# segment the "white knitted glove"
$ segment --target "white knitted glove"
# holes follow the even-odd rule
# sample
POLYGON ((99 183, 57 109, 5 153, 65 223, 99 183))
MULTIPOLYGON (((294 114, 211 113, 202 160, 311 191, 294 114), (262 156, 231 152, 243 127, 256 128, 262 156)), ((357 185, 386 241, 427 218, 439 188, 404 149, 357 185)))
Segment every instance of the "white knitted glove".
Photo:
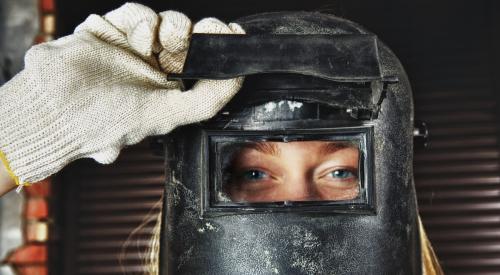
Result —
POLYGON ((18 178, 18 184, 38 181, 58 171, 73 160, 81 158, 92 158, 103 164, 111 163, 116 159, 122 147, 137 143, 149 135, 166 134, 177 126, 205 120, 215 115, 241 87, 242 79, 199 81, 190 91, 182 92, 180 83, 166 80, 166 73, 182 71, 191 32, 218 33, 245 33, 239 25, 233 24, 226 25, 216 19, 210 18, 200 21, 192 29, 190 20, 180 12, 168 11, 157 15, 153 10, 138 4, 126 4, 102 17, 93 14, 76 29, 74 34, 54 41, 36 46, 29 50, 25 58, 25 69, 10 81, 0 88, 0 149, 8 163, 8 167, 18 178))

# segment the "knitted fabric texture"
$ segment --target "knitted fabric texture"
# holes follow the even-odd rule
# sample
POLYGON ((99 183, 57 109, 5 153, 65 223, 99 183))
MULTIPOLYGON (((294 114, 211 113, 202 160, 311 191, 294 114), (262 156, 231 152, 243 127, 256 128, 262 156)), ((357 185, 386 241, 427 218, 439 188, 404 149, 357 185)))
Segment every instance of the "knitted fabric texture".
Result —
POLYGON ((182 92, 180 83, 166 80, 166 73, 181 71, 187 50, 190 33, 195 30, 210 33, 245 33, 237 24, 226 25, 216 19, 202 20, 192 28, 189 19, 183 14, 172 11, 157 14, 147 7, 137 4, 127 4, 103 16, 92 15, 76 29, 74 34, 55 41, 31 47, 25 58, 25 69, 0 88, 0 104, 2 112, 0 119, 0 147, 12 170, 22 182, 36 182, 60 170, 71 161, 81 158, 92 158, 104 164, 114 162, 123 146, 137 143, 147 136, 165 134, 178 126, 205 120, 215 115, 241 87, 243 78, 216 81, 210 80, 198 81, 190 91, 182 92))

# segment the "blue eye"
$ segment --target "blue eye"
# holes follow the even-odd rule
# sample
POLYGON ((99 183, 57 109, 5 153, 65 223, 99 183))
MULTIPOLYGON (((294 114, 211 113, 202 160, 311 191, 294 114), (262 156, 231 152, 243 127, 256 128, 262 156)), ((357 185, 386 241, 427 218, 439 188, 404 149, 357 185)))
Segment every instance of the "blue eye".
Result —
POLYGON ((330 174, 333 178, 340 179, 347 179, 353 177, 355 177, 355 175, 351 172, 347 170, 342 169, 338 169, 340 170, 337 170, 330 172, 330 174))
POLYGON ((254 181, 260 180, 264 179, 268 177, 267 173, 264 172, 259 170, 248 170, 243 173, 243 177, 245 180, 254 181))

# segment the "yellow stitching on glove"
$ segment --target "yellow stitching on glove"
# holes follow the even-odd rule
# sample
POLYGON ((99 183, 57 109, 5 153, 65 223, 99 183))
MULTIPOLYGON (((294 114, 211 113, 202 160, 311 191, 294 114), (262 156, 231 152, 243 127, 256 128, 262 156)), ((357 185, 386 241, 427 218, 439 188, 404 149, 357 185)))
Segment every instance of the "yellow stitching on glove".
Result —
POLYGON ((9 163, 5 155, 1 150, 0 153, 0 159, 9 175, 14 181, 17 186, 27 186, 31 185, 30 183, 26 182, 22 183, 12 170, 10 167, 9 163))

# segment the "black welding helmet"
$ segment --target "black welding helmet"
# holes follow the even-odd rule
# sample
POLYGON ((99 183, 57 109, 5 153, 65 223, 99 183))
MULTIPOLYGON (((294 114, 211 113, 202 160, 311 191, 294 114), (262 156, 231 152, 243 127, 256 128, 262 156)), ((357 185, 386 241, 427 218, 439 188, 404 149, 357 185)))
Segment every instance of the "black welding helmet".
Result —
POLYGON ((163 274, 419 274, 421 269, 416 202, 412 169, 413 107, 411 89, 404 70, 396 56, 373 34, 352 22, 327 14, 303 12, 284 12, 253 15, 236 21, 246 30, 247 35, 219 35, 199 34, 193 36, 183 73, 168 77, 179 79, 223 79, 246 75, 243 88, 218 115, 208 121, 178 128, 166 137, 167 180, 163 223, 160 268, 163 274))

